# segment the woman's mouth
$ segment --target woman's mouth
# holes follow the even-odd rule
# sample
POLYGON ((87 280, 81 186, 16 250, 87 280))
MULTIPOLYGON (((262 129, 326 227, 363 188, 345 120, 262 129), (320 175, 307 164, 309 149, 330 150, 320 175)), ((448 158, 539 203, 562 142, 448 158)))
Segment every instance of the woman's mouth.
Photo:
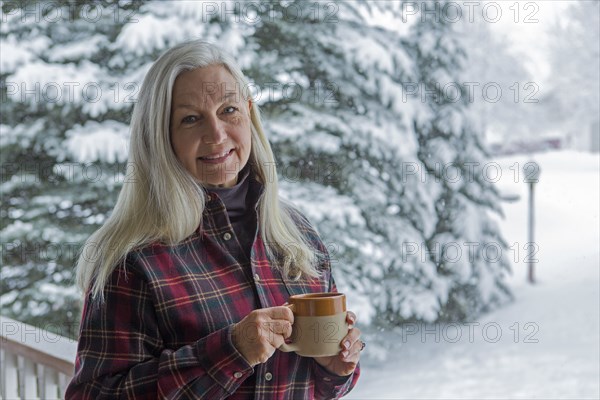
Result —
POLYGON ((197 158, 201 161, 205 163, 214 164, 218 164, 223 162, 232 154, 234 149, 230 149, 222 153, 213 154, 197 158))

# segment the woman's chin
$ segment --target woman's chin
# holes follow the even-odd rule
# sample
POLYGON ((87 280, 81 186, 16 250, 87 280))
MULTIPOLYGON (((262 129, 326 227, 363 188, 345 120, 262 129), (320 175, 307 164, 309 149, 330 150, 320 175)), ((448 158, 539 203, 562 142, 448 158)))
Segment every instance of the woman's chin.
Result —
POLYGON ((234 186, 237 182, 237 174, 232 177, 230 173, 228 176, 221 179, 198 180, 200 184, 207 188, 219 188, 230 187, 234 186))
POLYGON ((216 168, 202 168, 202 171, 197 171, 193 174, 195 177, 197 182, 206 187, 228 187, 233 186, 237 183, 237 179, 240 169, 237 165, 224 164, 216 168))

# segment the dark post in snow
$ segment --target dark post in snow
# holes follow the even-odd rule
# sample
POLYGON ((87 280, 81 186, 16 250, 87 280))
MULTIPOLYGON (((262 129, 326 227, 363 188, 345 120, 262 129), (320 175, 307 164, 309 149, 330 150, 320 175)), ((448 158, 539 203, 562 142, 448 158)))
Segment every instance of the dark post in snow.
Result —
POLYGON ((524 175, 524 181, 529 185, 529 203, 528 212, 529 216, 528 229, 528 246, 529 251, 528 258, 528 282, 532 284, 535 283, 534 268, 534 256, 536 247, 534 241, 534 190, 535 184, 539 182, 540 169, 539 165, 534 161, 530 161, 524 165, 523 169, 524 175))

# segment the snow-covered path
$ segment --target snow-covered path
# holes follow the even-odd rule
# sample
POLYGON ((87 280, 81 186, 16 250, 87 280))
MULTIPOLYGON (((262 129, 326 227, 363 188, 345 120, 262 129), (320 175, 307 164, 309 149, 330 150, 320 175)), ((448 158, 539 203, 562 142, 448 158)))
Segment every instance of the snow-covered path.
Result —
POLYGON ((515 157, 496 160, 502 167, 502 178, 498 184, 502 191, 519 194, 522 200, 504 206, 506 218, 500 222, 505 239, 511 244, 517 243, 510 256, 517 259, 510 283, 515 295, 514 302, 469 324, 431 325, 406 325, 404 333, 388 334, 389 340, 400 344, 390 347, 388 359, 382 363, 365 360, 361 380, 348 399, 426 399, 538 398, 599 399, 600 394, 600 167, 598 155, 569 152, 539 154, 534 158, 541 166, 540 182, 536 187, 536 242, 539 246, 536 269, 538 282, 534 287, 525 283, 526 269, 524 246, 526 242, 527 191, 522 179, 514 179, 515 163, 521 168, 529 158, 515 157))

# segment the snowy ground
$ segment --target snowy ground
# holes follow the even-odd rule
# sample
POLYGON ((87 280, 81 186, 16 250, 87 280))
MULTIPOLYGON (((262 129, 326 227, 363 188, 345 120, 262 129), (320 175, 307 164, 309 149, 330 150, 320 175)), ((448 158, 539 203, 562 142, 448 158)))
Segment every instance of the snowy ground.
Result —
POLYGON ((556 152, 533 156, 541 167, 540 180, 536 187, 536 242, 539 246, 536 268, 538 282, 534 287, 525 283, 527 265, 523 248, 527 240, 527 191, 521 175, 515 180, 515 162, 520 170, 530 158, 522 156, 495 160, 502 166, 502 179, 497 183, 502 192, 520 195, 520 201, 504 204, 506 218, 500 222, 505 239, 514 246, 509 256, 517 259, 510 282, 515 296, 515 302, 468 324, 422 326, 418 325, 405 326, 404 333, 384 333, 394 345, 390 345, 387 361, 381 362, 364 359, 362 376, 357 386, 347 398, 358 399, 533 399, 600 399, 600 279, 599 275, 600 265, 600 159, 598 155, 570 152, 556 152))

